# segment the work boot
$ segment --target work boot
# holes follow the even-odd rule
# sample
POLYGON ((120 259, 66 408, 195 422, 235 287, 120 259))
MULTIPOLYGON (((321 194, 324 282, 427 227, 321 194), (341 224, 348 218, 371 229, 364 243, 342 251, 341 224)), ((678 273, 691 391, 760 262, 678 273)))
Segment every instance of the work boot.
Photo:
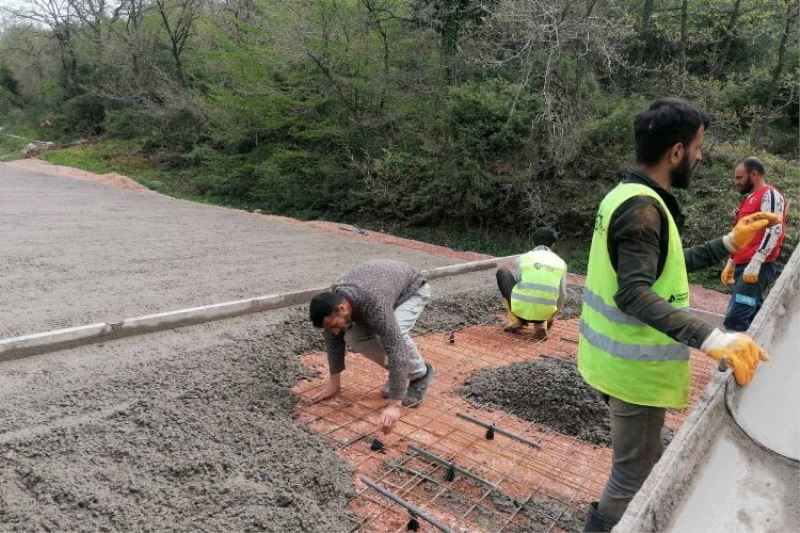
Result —
POLYGON ((514 315, 510 309, 506 300, 503 300, 504 306, 506 310, 506 324, 503 329, 507 332, 515 332, 522 328, 524 324, 522 322, 516 315, 514 315))
POLYGON ((547 339, 548 335, 547 333, 548 327, 547 323, 543 322, 534 324, 534 335, 533 333, 534 338, 538 340, 542 340, 547 339))
POLYGON ((390 380, 387 380, 382 386, 380 390, 380 394, 383 399, 387 399, 389 398, 390 390, 390 380))
POLYGON ((611 519, 601 514, 598 510, 598 506, 599 502, 595 501, 590 503, 587 519, 583 531, 593 533, 605 533, 610 532, 615 524, 611 519))
POLYGON ((406 394, 402 402, 402 405, 408 407, 415 407, 421 403, 427 391, 429 385, 435 374, 432 364, 426 363, 427 371, 425 375, 417 379, 410 381, 406 394))

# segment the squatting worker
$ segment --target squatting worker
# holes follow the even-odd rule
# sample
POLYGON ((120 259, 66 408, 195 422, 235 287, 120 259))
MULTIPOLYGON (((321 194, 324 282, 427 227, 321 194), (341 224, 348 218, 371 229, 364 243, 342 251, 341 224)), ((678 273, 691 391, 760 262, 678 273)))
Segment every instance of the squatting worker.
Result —
POLYGON ((566 296, 566 279, 567 267, 565 262, 551 250, 557 239, 555 231, 548 227, 537 228, 533 235, 534 249, 518 257, 515 274, 503 266, 498 269, 496 275, 497 282, 507 313, 506 331, 517 331, 528 323, 533 323, 536 337, 545 338, 556 314, 563 306, 566 296))
MULTIPOLYGON (((761 230, 750 244, 732 254, 722 272, 722 284, 733 286, 731 297, 724 322, 725 328, 730 331, 746 331, 762 305, 766 291, 778 274, 775 262, 780 253, 785 234, 785 224, 778 224, 761 230)), ((765 169, 763 163, 755 157, 747 157, 736 166, 734 173, 734 185, 744 197, 737 210, 735 220, 737 221, 755 212, 772 212, 785 218, 787 206, 784 197, 779 190, 765 181, 765 169)))
POLYGON ((346 345, 388 370, 388 379, 381 389, 381 394, 388 402, 382 413, 382 430, 387 433, 393 429, 400 416, 400 406, 415 407, 422 401, 434 375, 433 366, 424 361, 409 334, 430 299, 430 286, 420 271, 402 262, 393 260, 370 260, 355 266, 340 276, 333 284, 330 291, 315 295, 310 304, 310 318, 315 327, 324 328, 330 375, 329 383, 314 399, 318 401, 333 397, 339 392, 341 385, 341 374, 345 369, 346 345))
POLYGON ((689 347, 698 348, 714 359, 728 358, 738 384, 747 384, 753 377, 759 360, 767 360, 767 354, 749 337, 740 333, 726 333, 693 317, 689 309, 689 287, 686 272, 714 265, 751 242, 760 229, 779 221, 777 214, 757 213, 742 218, 727 236, 684 250, 679 236, 685 220, 672 188, 687 188, 693 168, 702 161, 701 146, 710 119, 695 106, 676 97, 653 100, 634 120, 636 165, 622 174, 622 180, 600 203, 595 225, 584 292, 578 351, 578 368, 586 382, 606 396, 610 411, 612 446, 612 471, 600 501, 591 503, 585 531, 609 531, 617 523, 663 451, 661 435, 666 408, 684 409, 688 403, 690 382, 689 347))

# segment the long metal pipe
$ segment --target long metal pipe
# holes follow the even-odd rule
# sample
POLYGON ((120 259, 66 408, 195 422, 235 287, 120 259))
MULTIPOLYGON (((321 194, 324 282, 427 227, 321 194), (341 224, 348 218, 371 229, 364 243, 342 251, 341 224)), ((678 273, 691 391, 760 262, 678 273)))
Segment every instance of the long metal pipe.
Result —
POLYGON ((493 424, 489 424, 463 413, 456 413, 457 417, 464 419, 483 427, 487 429, 491 428, 494 432, 536 448, 540 448, 539 444, 535 441, 530 440, 500 428, 493 424))
POLYGON ((415 445, 410 445, 409 449, 420 455, 445 467, 451 468, 472 479, 495 490, 500 491, 499 487, 495 484, 481 477, 476 474, 457 465, 453 462, 445 459, 425 449, 415 445))
POLYGON ((361 481, 371 488, 399 505, 403 506, 405 508, 415 517, 422 518, 441 531, 446 533, 450 533, 451 529, 434 518, 424 512, 414 505, 404 500, 395 494, 378 485, 368 478, 365 477, 361 477, 361 481))
MULTIPOLYGON (((298 291, 273 294, 245 299, 130 318, 112 322, 105 322, 4 339, 0 339, 0 360, 22 357, 55 351, 71 347, 176 328, 183 326, 203 323, 284 308, 307 303, 317 294, 329 290, 328 286, 298 291)), ((440 267, 422 271, 426 278, 431 280, 489 269, 501 263, 516 259, 520 256, 509 256, 440 267)))

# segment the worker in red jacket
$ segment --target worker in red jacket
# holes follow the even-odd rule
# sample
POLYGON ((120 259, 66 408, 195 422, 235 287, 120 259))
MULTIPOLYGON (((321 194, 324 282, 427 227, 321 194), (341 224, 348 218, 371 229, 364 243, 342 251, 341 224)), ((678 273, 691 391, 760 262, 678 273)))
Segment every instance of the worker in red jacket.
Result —
POLYGON ((759 211, 780 214, 785 221, 762 230, 750 244, 733 253, 727 262, 721 276, 723 285, 732 285, 732 295, 726 314, 724 325, 728 331, 746 331, 759 309, 764 299, 765 293, 777 274, 775 262, 780 253, 781 245, 785 235, 787 206, 784 197, 778 189, 765 182, 765 171, 763 163, 755 157, 747 157, 738 164, 735 170, 734 183, 736 187, 745 197, 740 203, 736 216, 737 222, 744 217, 759 211))

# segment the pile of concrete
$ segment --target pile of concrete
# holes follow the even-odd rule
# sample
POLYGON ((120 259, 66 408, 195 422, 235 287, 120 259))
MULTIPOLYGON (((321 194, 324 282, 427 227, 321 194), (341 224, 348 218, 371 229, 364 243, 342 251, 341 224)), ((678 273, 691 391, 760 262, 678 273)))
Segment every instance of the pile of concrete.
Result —
POLYGON ((502 367, 482 369, 469 377, 459 391, 472 405, 502 409, 524 419, 544 426, 557 432, 573 436, 593 444, 606 446, 610 444, 610 424, 607 406, 598 393, 585 383, 574 364, 560 359, 543 356, 537 359, 515 363, 502 367))

